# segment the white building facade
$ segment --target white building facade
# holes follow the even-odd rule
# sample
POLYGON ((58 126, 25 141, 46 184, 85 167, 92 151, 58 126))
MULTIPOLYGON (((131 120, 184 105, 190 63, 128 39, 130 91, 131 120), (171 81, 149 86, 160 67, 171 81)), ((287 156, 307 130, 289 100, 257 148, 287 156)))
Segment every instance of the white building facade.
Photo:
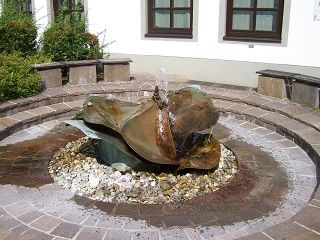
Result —
MULTIPOLYGON (((160 65, 166 69, 169 80, 185 79, 257 87, 257 77, 256 70, 271 69, 305 74, 320 77, 320 0, 82 0, 84 9, 87 13, 90 33, 96 34, 105 30, 105 34, 100 34, 100 40, 106 42, 116 41, 105 50, 111 53, 111 58, 128 57, 132 59, 131 68, 131 74, 155 75, 157 69, 160 65)), ((32 8, 36 15, 40 29, 44 28, 53 21, 54 10, 59 0, 31 0, 32 8)), ((80 0, 70 0, 70 4, 76 5, 80 0)))

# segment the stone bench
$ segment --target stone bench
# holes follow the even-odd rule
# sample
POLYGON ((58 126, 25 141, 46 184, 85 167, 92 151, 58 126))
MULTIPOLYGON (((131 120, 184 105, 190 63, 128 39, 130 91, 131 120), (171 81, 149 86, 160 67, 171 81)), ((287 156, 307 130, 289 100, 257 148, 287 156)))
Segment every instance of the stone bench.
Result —
POLYGON ((120 58, 116 59, 99 59, 99 62, 103 65, 104 77, 104 81, 108 82, 121 81, 129 81, 130 79, 130 62, 132 62, 132 60, 128 58, 120 58))
POLYGON ((287 98, 296 103, 300 104, 304 104, 314 108, 319 108, 319 96, 320 82, 320 78, 300 74, 296 73, 286 72, 266 69, 268 70, 263 70, 255 72, 260 74, 258 80, 258 93, 268 96, 279 98, 287 98))
POLYGON ((41 78, 42 81, 46 88, 61 87, 62 85, 62 76, 61 67, 66 66, 62 63, 58 62, 49 62, 51 63, 34 64, 33 63, 32 68, 38 72, 40 74, 41 78))
POLYGON ((78 60, 76 61, 72 61, 62 62, 67 66, 68 70, 68 81, 70 85, 87 84, 92 83, 96 83, 97 81, 97 76, 96 67, 99 63, 99 61, 97 60, 78 60))

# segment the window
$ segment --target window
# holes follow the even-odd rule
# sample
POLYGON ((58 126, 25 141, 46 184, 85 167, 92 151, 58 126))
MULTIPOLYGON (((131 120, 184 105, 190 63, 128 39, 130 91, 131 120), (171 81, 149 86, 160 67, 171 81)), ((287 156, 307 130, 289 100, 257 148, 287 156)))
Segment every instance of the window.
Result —
POLYGON ((193 0, 148 0, 148 33, 144 35, 147 37, 162 37, 185 38, 192 38, 192 32, 193 10, 193 0))
POLYGON ((53 0, 54 15, 55 17, 58 16, 60 10, 64 3, 66 4, 66 10, 63 12, 66 14, 68 14, 73 15, 71 14, 75 12, 79 12, 83 13, 84 11, 83 4, 83 0, 53 0))
POLYGON ((32 14, 32 5, 31 0, 15 0, 13 1, 15 5, 15 7, 16 5, 19 9, 28 14, 32 14))
POLYGON ((271 42, 281 42, 283 10, 284 0, 227 0, 227 10, 226 33, 223 39, 227 40, 242 41, 271 42))

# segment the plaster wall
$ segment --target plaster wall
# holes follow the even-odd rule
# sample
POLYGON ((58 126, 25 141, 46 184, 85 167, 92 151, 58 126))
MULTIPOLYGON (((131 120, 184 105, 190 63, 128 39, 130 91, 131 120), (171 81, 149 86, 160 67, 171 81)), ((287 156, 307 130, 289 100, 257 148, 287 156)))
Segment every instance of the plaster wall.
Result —
MULTIPOLYGON (((320 63, 319 59, 320 53, 320 21, 314 20, 315 0, 285 0, 282 40, 280 44, 240 42, 224 41, 225 24, 226 0, 194 0, 193 39, 144 38, 144 35, 147 31, 147 0, 87 0, 84 5, 88 15, 90 33, 96 34, 105 30, 105 32, 99 35, 100 41, 108 42, 115 41, 106 50, 111 53, 111 57, 121 56, 126 57, 131 57, 133 61, 131 69, 132 73, 141 73, 154 74, 157 66, 161 65, 166 68, 169 73, 175 69, 175 74, 190 79, 222 82, 239 85, 256 86, 257 82, 255 71, 267 68, 282 70, 289 70, 320 77, 320 63), (198 66, 199 62, 204 65, 198 66), (136 63, 143 64, 138 66, 136 63)), ((40 27, 40 33, 52 20, 51 12, 52 6, 52 0, 34 0, 34 5, 37 21, 40 27)))
POLYGON ((193 39, 189 40, 181 39, 163 39, 145 38, 146 28, 146 0, 119 0, 115 1, 109 0, 100 1, 97 0, 88 2, 90 29, 93 32, 98 32, 106 29, 106 41, 116 40, 108 49, 111 53, 119 53, 184 57, 229 60, 286 64, 320 67, 320 63, 318 60, 320 49, 319 41, 320 37, 320 21, 314 21, 314 1, 289 0, 285 1, 284 43, 280 44, 251 43, 241 42, 221 41, 224 31, 225 8, 226 0, 205 0, 195 1, 195 13, 194 26, 196 34, 193 39), (249 49, 249 45, 255 46, 249 49), (96 6, 99 1, 99 7, 96 6))

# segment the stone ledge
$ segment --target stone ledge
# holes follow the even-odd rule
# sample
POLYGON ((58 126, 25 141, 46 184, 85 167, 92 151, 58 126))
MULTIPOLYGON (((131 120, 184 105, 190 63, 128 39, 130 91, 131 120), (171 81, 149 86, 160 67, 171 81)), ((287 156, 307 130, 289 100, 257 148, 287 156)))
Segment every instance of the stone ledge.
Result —
POLYGON ((99 61, 97 60, 94 59, 90 60, 83 60, 69 61, 61 62, 68 67, 73 67, 84 66, 88 66, 95 65, 99 64, 99 61))
POLYGON ((60 68, 65 66, 65 64, 60 62, 50 62, 50 63, 34 64, 32 66, 33 69, 40 70, 45 70, 49 69, 60 68))
POLYGON ((131 60, 133 59, 127 58, 116 58, 114 59, 98 59, 98 61, 102 64, 127 64, 133 61, 131 60))

